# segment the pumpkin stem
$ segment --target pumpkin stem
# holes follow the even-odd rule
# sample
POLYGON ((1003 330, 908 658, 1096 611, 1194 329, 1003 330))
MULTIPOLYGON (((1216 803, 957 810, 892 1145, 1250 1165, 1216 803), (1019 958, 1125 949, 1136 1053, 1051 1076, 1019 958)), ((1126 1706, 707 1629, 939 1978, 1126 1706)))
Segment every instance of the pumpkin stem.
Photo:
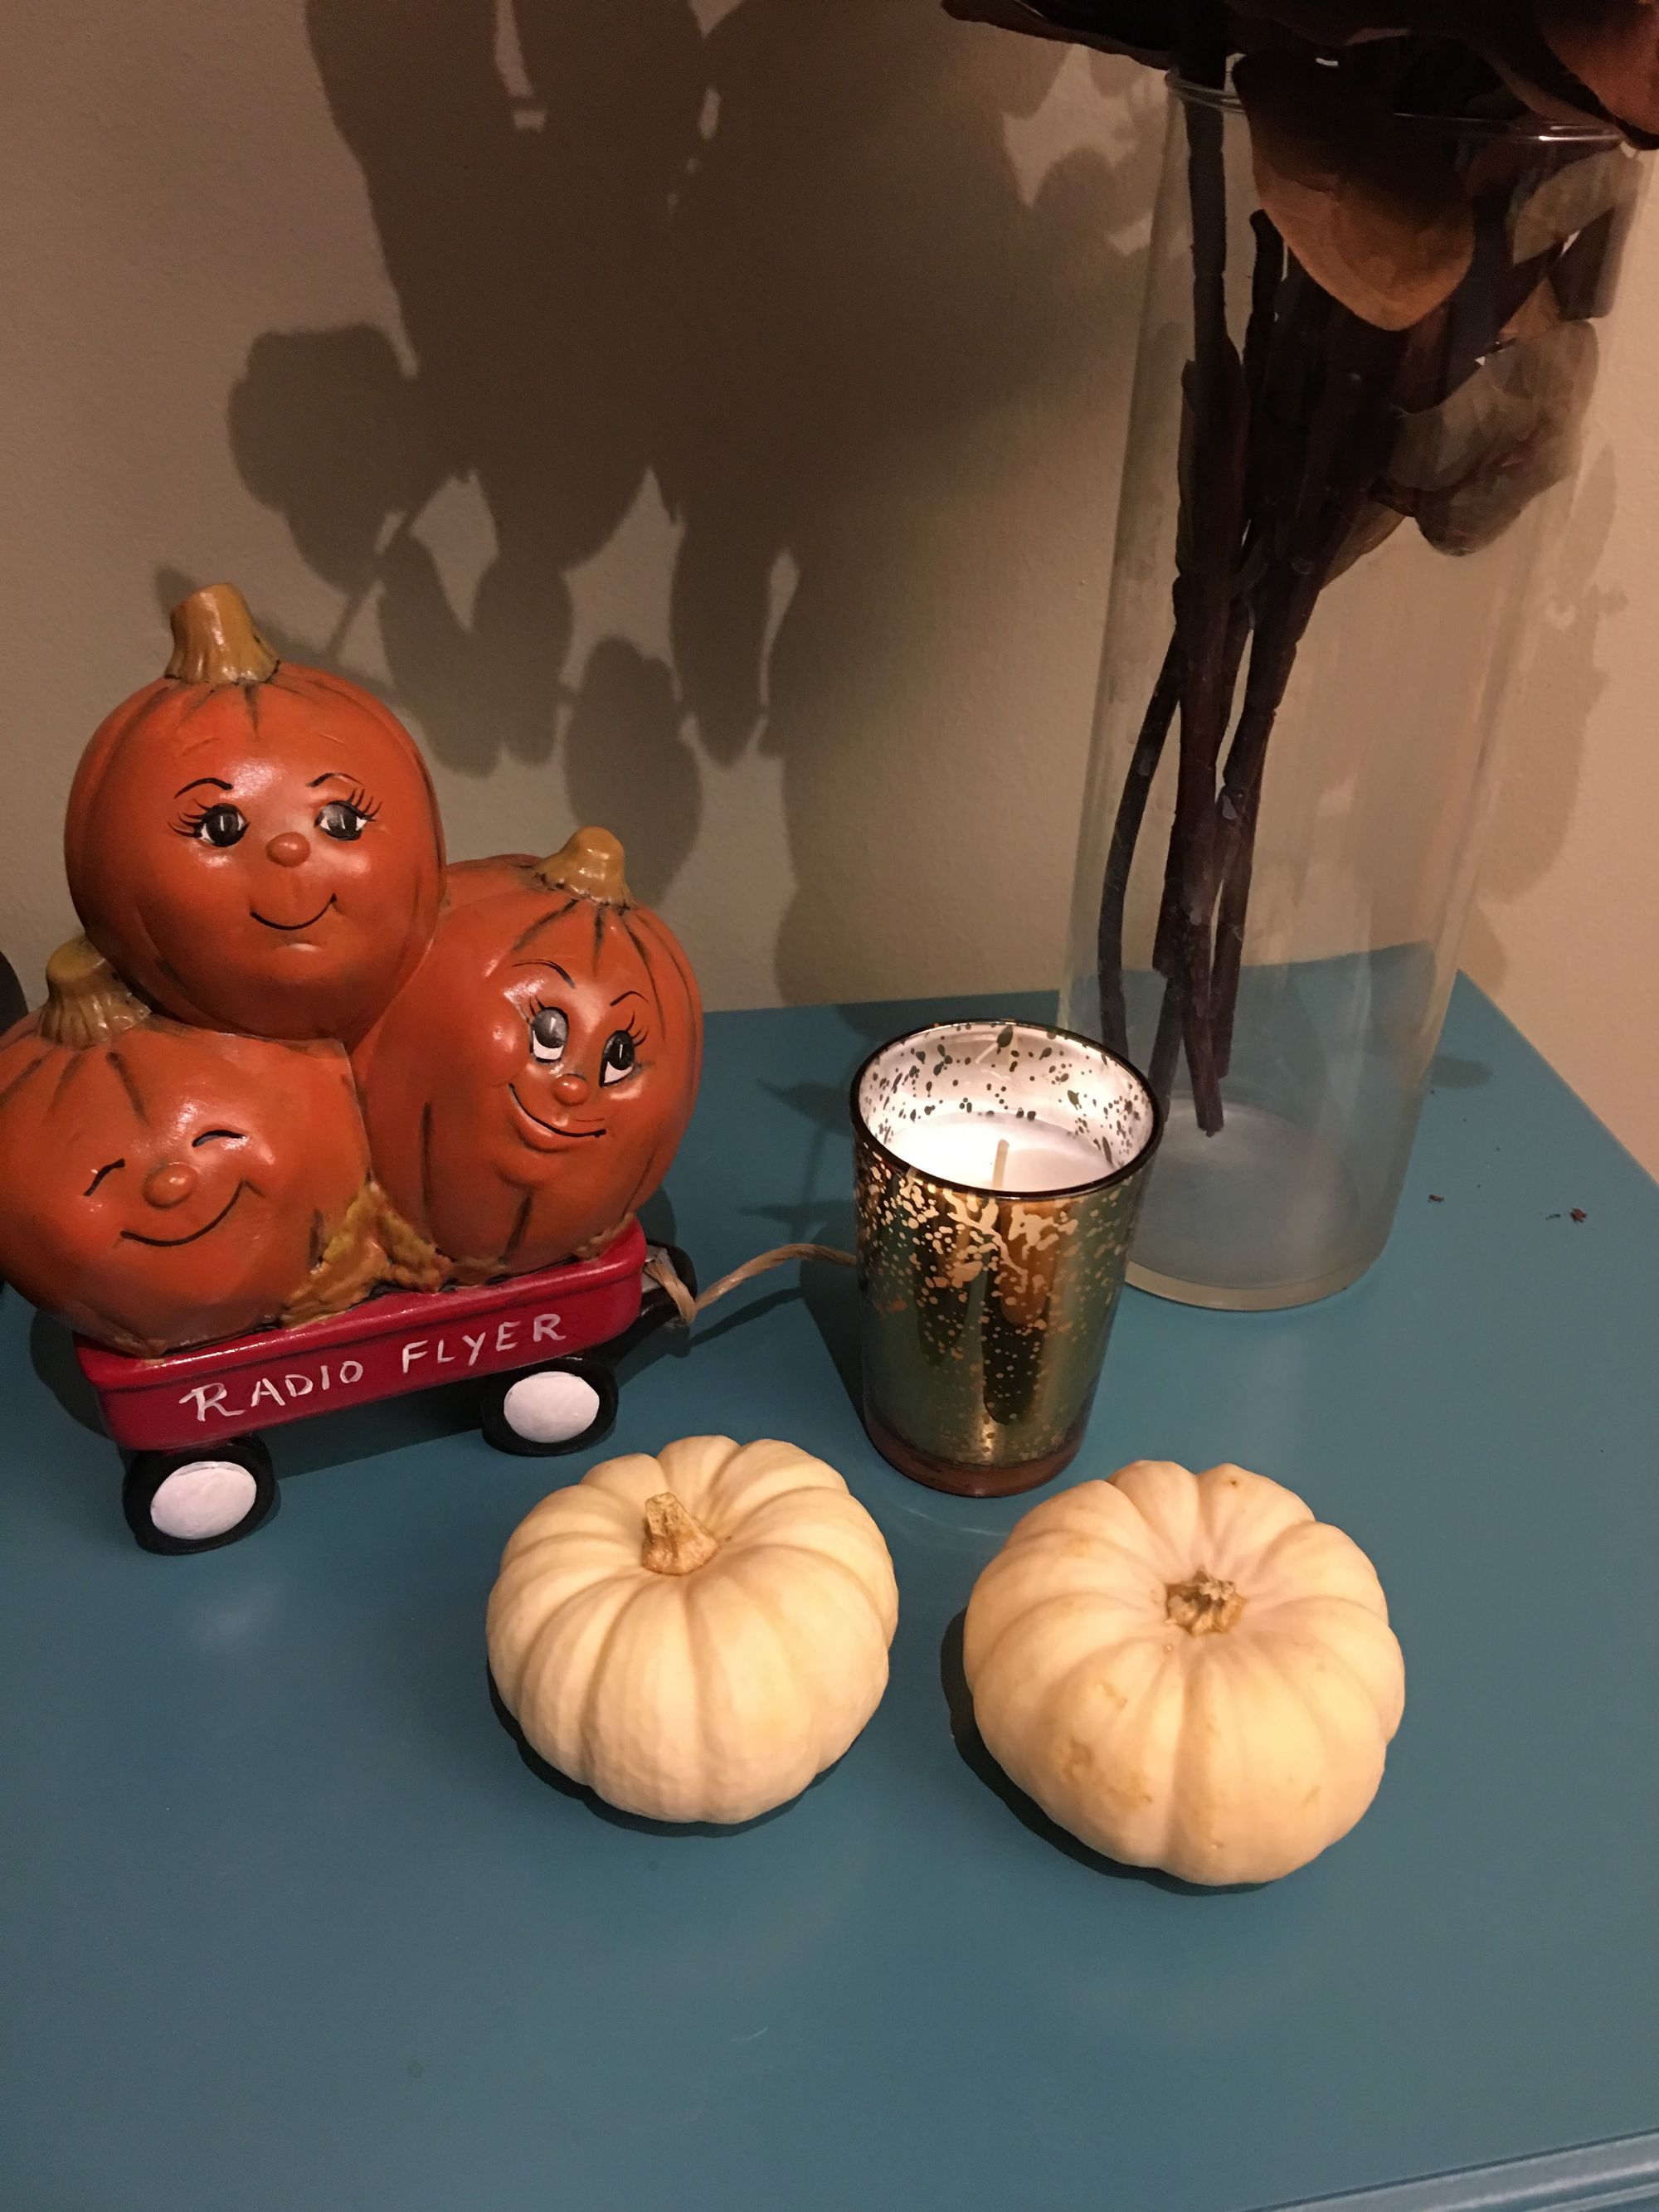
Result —
POLYGON ((234 585, 222 583, 203 587, 173 607, 169 618, 175 647, 164 672, 167 677, 193 684, 222 685, 260 684, 270 678, 279 665, 278 657, 258 631, 245 599, 234 585))
POLYGON ((641 1563, 654 1573, 686 1576, 707 1564, 720 1548, 717 1540, 688 1511, 675 1494, 665 1491, 647 1499, 643 1507, 644 1537, 641 1563))
POLYGON ((535 872, 548 890, 565 890, 603 904, 626 908, 636 903, 625 879, 623 848, 609 830, 588 826, 575 832, 561 851, 541 863, 535 872))
POLYGON ((1233 1628, 1246 1606, 1246 1600, 1233 1583, 1213 1577, 1202 1567, 1188 1582, 1166 1585, 1167 1616, 1174 1623, 1194 1636, 1223 1633, 1233 1628))
POLYGON ((48 996, 38 1018, 38 1034, 45 1042, 77 1049, 107 1042, 149 1018, 151 1011, 127 986, 104 956, 82 934, 65 942, 49 957, 46 970, 48 996))

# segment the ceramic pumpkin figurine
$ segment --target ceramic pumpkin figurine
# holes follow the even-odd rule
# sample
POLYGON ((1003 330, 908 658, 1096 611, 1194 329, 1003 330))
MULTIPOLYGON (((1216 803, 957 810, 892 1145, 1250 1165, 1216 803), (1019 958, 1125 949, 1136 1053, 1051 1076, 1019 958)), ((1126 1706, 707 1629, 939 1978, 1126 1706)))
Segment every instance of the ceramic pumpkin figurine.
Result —
POLYGON ((683 951, 659 917, 635 902, 623 879, 622 847, 605 830, 587 829, 544 864, 493 863, 510 886, 451 907, 441 918, 429 954, 355 1057, 377 1174, 396 1208, 448 1261, 447 1272, 462 1282, 526 1272, 599 1248, 659 1184, 692 1111, 701 1061, 700 994, 683 951))
POLYGON ((268 1042, 204 1030, 158 1017, 128 990, 86 939, 74 939, 48 963, 48 1004, 0 1039, 0 1273, 35 1304, 113 1348, 151 1356, 280 1320, 307 1319, 353 1304, 388 1272, 379 1239, 380 1199, 369 1180, 368 1149, 345 1053, 337 1043, 268 1042))
POLYGON ((380 702, 341 678, 278 659, 254 628, 246 603, 232 586, 216 585, 194 593, 172 611, 175 649, 165 674, 116 708, 90 739, 74 780, 66 818, 65 859, 70 893, 88 938, 161 1009, 182 1021, 268 1037, 358 1039, 419 961, 429 940, 442 892, 443 838, 432 784, 413 739, 380 702))
POLYGON ((459 907, 501 890, 518 888, 524 880, 524 872, 537 866, 537 856, 532 854, 507 854, 450 863, 446 872, 445 902, 447 908, 459 907))

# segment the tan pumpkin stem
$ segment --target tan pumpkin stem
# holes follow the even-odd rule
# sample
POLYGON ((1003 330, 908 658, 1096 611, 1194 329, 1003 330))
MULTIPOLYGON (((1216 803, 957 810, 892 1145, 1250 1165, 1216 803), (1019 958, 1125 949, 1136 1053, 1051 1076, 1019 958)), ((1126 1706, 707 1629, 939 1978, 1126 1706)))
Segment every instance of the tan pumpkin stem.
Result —
POLYGON ((1166 1585, 1166 1608, 1169 1620, 1194 1636, 1224 1633, 1233 1628, 1245 1607, 1246 1599, 1232 1583, 1213 1577, 1201 1567, 1189 1581, 1166 1585))
POLYGON ((541 863, 534 872, 550 890, 564 890, 604 904, 626 909, 636 903, 625 879, 623 848, 609 830, 588 826, 575 832, 561 851, 541 863))
POLYGON ((169 616, 175 647, 164 672, 167 677, 193 684, 221 685, 262 684, 276 673, 280 659, 258 631, 245 599, 235 586, 222 582, 199 589, 175 606, 169 616))
POLYGON ((83 936, 76 936, 57 949, 48 958, 46 970, 48 997, 37 1021, 40 1037, 46 1043, 79 1049, 106 1042, 151 1018, 151 1009, 131 991, 103 955, 83 936))
POLYGON ((651 1571, 668 1575, 688 1575, 707 1564, 720 1548, 716 1539, 693 1516, 674 1494, 666 1491, 647 1498, 643 1508, 644 1536, 641 1563, 651 1571))

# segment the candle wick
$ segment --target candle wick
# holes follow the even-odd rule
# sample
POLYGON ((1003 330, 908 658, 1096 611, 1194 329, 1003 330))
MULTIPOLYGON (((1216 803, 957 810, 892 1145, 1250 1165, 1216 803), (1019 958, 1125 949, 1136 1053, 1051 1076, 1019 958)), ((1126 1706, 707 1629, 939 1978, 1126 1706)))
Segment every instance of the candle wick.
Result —
POLYGON ((1000 1191, 1003 1188, 1010 1147, 1008 1139, 1003 1138, 998 1141, 991 1180, 991 1188, 1000 1191))

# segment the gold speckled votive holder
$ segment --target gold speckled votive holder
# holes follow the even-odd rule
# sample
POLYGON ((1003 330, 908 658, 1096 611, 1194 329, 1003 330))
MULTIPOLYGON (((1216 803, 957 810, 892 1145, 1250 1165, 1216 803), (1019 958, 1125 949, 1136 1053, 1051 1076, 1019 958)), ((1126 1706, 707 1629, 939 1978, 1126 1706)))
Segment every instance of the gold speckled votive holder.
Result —
POLYGON ((889 1462, 925 1485, 974 1497, 1010 1494, 1034 1487, 1060 1472, 1076 1453, 1098 1380, 1162 1116, 1147 1082, 1127 1063, 1081 1036, 1022 1021, 972 1020, 918 1030, 882 1046, 853 1079, 865 1424, 889 1462))

